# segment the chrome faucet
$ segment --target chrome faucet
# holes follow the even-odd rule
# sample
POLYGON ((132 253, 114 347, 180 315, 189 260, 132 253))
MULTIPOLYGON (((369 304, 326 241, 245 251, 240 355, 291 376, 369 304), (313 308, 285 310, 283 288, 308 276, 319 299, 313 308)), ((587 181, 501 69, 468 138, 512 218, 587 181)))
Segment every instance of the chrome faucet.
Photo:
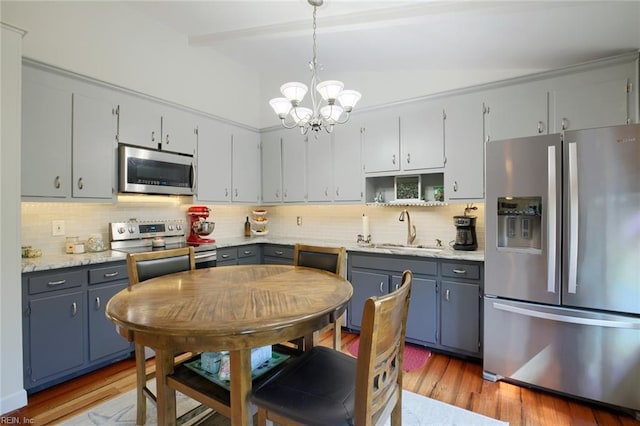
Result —
POLYGON ((410 217, 409 213, 405 208, 401 213, 399 219, 402 223, 405 219, 405 215, 406 215, 408 228, 407 229, 407 245, 408 245, 412 244, 416 237, 416 227, 412 226, 410 217))

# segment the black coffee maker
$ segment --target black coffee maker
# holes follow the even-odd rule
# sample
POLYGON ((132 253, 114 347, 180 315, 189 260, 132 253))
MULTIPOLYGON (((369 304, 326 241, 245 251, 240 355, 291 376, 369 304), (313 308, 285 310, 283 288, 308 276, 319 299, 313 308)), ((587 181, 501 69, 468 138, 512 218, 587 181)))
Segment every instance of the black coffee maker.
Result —
POLYGON ((453 247, 455 250, 468 251, 472 251, 477 249, 477 241, 475 229, 476 221, 476 216, 471 216, 467 215, 470 210, 477 210, 477 208, 471 205, 467 205, 463 216, 454 216, 454 224, 456 228, 456 238, 453 247))

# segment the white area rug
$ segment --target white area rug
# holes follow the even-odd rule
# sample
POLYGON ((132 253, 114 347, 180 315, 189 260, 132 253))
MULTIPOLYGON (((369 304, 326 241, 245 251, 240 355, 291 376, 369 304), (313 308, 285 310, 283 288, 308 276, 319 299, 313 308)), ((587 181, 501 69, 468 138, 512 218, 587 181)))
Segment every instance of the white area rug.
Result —
MULTIPOLYGON (((403 425, 410 426, 493 426, 508 425, 508 423, 497 420, 407 391, 403 391, 403 409, 402 413, 403 425)), ((61 424, 68 426, 109 425, 135 425, 135 389, 91 409, 61 424)), ((177 392, 177 403, 179 415, 198 405, 195 401, 177 392)), ((208 426, 229 426, 229 420, 219 415, 215 415, 200 424, 208 426)), ((147 408, 147 425, 157 425, 155 407, 149 402, 147 408)))

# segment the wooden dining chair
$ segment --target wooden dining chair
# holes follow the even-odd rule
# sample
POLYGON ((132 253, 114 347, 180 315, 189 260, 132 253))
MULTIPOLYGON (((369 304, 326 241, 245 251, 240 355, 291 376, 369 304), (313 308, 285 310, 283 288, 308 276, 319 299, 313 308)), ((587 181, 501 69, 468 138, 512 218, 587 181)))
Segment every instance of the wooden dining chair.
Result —
POLYGON ((258 426, 265 426, 267 418, 276 424, 289 425, 346 425, 365 426, 381 424, 391 415, 391 426, 400 426, 402 422, 401 416, 404 343, 412 280, 412 272, 404 271, 401 286, 390 294, 369 298, 365 303, 362 319, 358 359, 328 347, 316 347, 293 360, 279 372, 253 391, 251 400, 258 408, 258 426))
MULTIPOLYGON (((298 244, 294 245, 294 266, 304 266, 323 270, 334 273, 340 276, 344 276, 344 270, 346 255, 346 249, 343 247, 328 247, 298 244)), ((340 350, 341 346, 341 328, 343 320, 343 314, 339 317, 331 317, 332 324, 316 333, 321 333, 333 327, 333 338, 334 349, 340 350)), ((299 349, 304 349, 305 341, 303 337, 291 342, 297 345, 299 349)))
MULTIPOLYGON (((130 287, 137 285, 143 285, 144 281, 160 276, 172 273, 186 271, 195 269, 195 256, 193 247, 180 248, 139 253, 131 253, 127 255, 127 267, 130 287)), ((136 380, 137 405, 136 424, 143 425, 146 421, 146 398, 151 399, 156 405, 156 395, 147 386, 147 381, 155 377, 155 372, 147 372, 146 365, 145 347, 135 342, 136 380)))

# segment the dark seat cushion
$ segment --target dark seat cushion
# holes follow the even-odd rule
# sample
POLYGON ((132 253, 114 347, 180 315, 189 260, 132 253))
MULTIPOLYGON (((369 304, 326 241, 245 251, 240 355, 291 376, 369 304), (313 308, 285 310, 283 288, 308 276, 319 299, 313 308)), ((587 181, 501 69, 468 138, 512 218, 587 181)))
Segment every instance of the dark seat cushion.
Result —
POLYGON ((338 255, 333 253, 324 253, 304 251, 300 251, 298 257, 298 265, 301 266, 310 267, 336 273, 338 265, 337 263, 338 255))
POLYGON ((281 371, 253 391, 252 401, 271 411, 285 416, 295 421, 305 424, 323 426, 352 425, 355 395, 356 365, 356 359, 340 352, 324 347, 316 347, 295 359, 281 371))

